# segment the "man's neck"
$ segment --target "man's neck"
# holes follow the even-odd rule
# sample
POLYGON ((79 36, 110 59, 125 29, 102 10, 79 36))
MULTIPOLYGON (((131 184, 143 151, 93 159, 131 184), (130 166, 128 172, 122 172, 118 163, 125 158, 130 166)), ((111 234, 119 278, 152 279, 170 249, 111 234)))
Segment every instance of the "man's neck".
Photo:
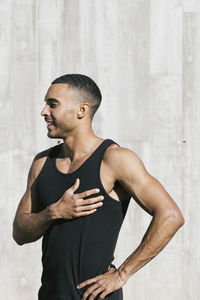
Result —
POLYGON ((69 136, 64 139, 63 138, 63 143, 64 157, 68 157, 73 161, 79 160, 80 158, 88 155, 94 151, 104 139, 97 136, 93 133, 92 134, 88 134, 83 136, 69 136))

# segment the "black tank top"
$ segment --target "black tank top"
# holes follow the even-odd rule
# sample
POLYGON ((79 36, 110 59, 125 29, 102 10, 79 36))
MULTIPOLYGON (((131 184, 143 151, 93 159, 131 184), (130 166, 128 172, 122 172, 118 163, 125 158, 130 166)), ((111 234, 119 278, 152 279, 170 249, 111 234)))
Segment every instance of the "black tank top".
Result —
MULTIPOLYGON (((39 300, 80 300, 87 287, 80 289, 75 288, 78 284, 86 280, 106 272, 110 266, 115 266, 111 264, 114 258, 113 254, 116 245, 117 239, 128 205, 129 201, 125 203, 118 201, 109 196, 102 185, 100 178, 100 167, 104 152, 112 143, 118 144, 110 139, 105 139, 82 165, 78 169, 71 173, 65 174, 59 171, 56 166, 56 159, 61 155, 63 144, 56 145, 50 149, 43 167, 40 173, 31 187, 31 194, 34 212, 38 212, 42 210, 59 199, 67 189, 71 187, 75 182, 76 178, 80 178, 80 186, 74 193, 80 193, 87 190, 95 188, 99 188, 101 191, 93 196, 104 195, 103 206, 98 208, 96 212, 90 215, 70 220, 59 219, 46 232, 43 237, 42 246, 42 259, 43 271, 41 280, 42 284, 38 294, 39 300)), ((122 299, 122 289, 107 295, 106 299, 115 300, 122 299)))

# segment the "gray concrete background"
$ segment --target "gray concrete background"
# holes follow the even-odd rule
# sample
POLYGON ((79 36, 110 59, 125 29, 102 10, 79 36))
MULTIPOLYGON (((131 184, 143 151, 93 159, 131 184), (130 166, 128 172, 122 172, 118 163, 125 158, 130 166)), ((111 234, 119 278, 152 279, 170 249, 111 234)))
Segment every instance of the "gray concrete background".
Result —
MULTIPOLYGON (((41 241, 19 247, 12 239, 12 223, 17 205, 25 190, 28 171, 34 155, 47 147, 54 145, 59 141, 48 139, 46 127, 40 115, 46 90, 53 79, 65 73, 77 72, 91 76, 98 84, 102 91, 103 101, 94 121, 94 132, 105 138, 111 138, 138 154, 143 161, 148 171, 162 183, 181 208, 186 222, 168 246, 152 261, 132 276, 124 287, 124 300, 196 300, 200 299, 199 283, 200 271, 199 173, 200 167, 199 151, 200 145, 199 133, 200 123, 200 1, 196 0, 117 0, 60 0, 42 1, 11 0, 0 2, 0 130, 1 134, 0 155, 0 181, 1 185, 0 220, 1 235, 0 252, 0 300, 35 300, 40 283, 41 269, 41 241)), ((132 200, 120 234, 115 254, 116 267, 138 246, 151 218, 132 200)))

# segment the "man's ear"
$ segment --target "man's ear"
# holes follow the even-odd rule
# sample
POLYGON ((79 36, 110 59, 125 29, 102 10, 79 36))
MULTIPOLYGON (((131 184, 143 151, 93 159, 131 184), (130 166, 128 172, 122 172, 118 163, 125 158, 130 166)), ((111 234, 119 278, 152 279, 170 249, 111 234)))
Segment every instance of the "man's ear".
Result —
POLYGON ((81 119, 89 113, 90 108, 90 104, 88 103, 80 103, 80 104, 77 114, 78 119, 81 119))

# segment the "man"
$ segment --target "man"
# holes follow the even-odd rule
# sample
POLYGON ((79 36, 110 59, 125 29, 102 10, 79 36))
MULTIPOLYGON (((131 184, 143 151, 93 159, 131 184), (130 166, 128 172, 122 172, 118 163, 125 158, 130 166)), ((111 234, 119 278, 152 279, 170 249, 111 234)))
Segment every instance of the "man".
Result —
POLYGON ((166 245, 177 231, 184 223, 183 217, 178 207, 159 181, 148 173, 139 157, 129 149, 120 146, 111 139, 103 139, 95 135, 92 129, 92 119, 101 102, 101 92, 93 80, 85 75, 75 74, 67 74, 54 80, 47 92, 45 99, 45 106, 41 113, 47 123, 48 138, 63 138, 63 143, 50 148, 36 155, 31 166, 28 177, 27 189, 18 206, 13 226, 13 237, 19 245, 35 241, 43 236, 42 248, 43 252, 42 260, 43 266, 42 285, 39 291, 39 300, 102 299, 107 298, 113 300, 122 299, 122 287, 132 275, 158 254, 166 245), (131 197, 135 199, 140 206, 152 216, 152 220, 139 246, 122 264, 118 269, 112 264, 113 254, 120 229, 131 197))

